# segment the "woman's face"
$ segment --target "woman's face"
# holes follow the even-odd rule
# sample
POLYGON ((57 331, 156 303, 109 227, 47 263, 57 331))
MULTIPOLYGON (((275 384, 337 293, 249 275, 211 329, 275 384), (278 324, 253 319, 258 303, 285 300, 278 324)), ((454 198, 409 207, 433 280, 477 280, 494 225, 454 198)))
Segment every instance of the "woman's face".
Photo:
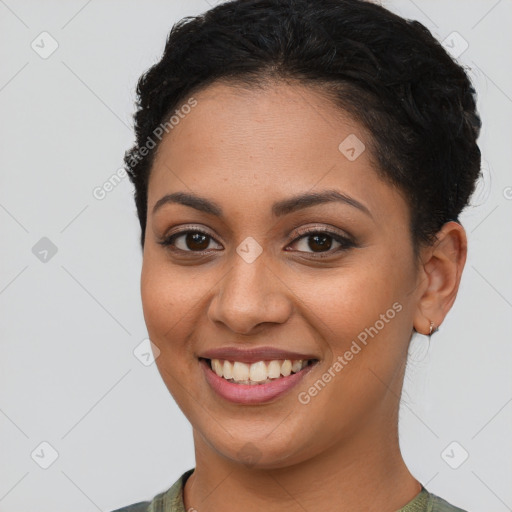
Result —
POLYGON ((196 437, 210 453, 262 467, 282 467, 311 458, 346 443, 386 437, 396 428, 396 414, 418 291, 409 226, 409 209, 400 193, 378 177, 372 165, 367 132, 312 88, 282 83, 267 89, 244 90, 217 83, 199 92, 161 143, 148 185, 148 213, 141 284, 143 307, 150 339, 161 350, 156 362, 164 382, 195 430, 196 437), (196 197, 194 201, 162 197, 179 193, 196 197), (222 369, 222 378, 210 369, 210 363, 222 369), (317 193, 317 200, 296 198, 317 193), (334 193, 321 199, 326 190, 334 193))

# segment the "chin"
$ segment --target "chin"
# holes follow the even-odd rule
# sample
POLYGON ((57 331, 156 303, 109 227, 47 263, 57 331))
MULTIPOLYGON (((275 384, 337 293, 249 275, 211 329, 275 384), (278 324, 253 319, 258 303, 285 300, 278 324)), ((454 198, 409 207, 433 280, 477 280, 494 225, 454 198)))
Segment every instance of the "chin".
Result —
POLYGON ((208 439, 208 443, 215 449, 215 451, 230 461, 239 464, 247 469, 264 470, 284 468, 302 462, 314 454, 307 454, 305 446, 297 446, 297 436, 290 433, 286 435, 286 441, 279 437, 262 439, 261 435, 238 437, 223 436, 222 439, 217 441, 208 439))

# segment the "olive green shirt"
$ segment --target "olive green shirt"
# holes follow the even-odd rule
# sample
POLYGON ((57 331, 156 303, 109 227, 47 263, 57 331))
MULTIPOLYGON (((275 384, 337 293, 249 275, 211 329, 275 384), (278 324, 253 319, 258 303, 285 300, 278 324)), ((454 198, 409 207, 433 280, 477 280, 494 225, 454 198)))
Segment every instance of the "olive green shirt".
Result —
MULTIPOLYGON (((192 508, 187 511, 185 509, 183 498, 183 489, 186 481, 193 471, 193 469, 187 471, 166 491, 155 496, 152 501, 141 502, 111 512, 193 512, 196 510, 192 508)), ((396 512, 467 512, 450 504, 441 498, 429 492, 422 486, 420 493, 410 502, 396 512)))

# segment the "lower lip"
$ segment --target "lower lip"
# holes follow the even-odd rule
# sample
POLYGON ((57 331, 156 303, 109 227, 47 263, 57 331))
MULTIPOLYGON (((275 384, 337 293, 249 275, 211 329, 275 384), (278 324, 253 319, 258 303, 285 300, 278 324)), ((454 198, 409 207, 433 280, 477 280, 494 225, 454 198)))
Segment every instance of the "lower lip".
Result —
POLYGON ((276 398, 285 393, 298 384, 307 373, 312 370, 316 363, 307 366, 299 372, 286 377, 282 377, 265 384, 259 384, 249 385, 232 383, 221 377, 216 374, 205 360, 200 360, 200 364, 205 374, 206 380, 214 391, 223 398, 231 402, 242 404, 255 404, 267 402, 276 398))

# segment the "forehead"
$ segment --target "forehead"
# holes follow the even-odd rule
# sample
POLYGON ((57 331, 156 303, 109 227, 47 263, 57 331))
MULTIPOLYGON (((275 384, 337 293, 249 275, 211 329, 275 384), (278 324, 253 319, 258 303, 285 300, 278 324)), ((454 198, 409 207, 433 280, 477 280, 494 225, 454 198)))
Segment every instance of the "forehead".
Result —
POLYGON ((325 149, 330 148, 328 155, 338 158, 338 144, 351 133, 368 142, 369 134, 345 113, 313 88, 293 83, 276 82, 264 88, 249 88, 217 82, 193 95, 197 105, 183 116, 164 139, 159 149, 159 155, 179 163, 184 159, 202 158, 206 152, 212 162, 235 158, 234 164, 257 160, 263 162, 282 158, 288 161, 302 160, 318 162, 320 156, 325 155, 325 149))
POLYGON ((150 210, 162 194, 180 190, 194 191, 203 195, 220 195, 232 202, 237 198, 245 198, 246 206, 251 201, 270 201, 314 189, 337 188, 360 198, 375 208, 384 201, 396 202, 397 192, 378 177, 370 145, 370 134, 317 89, 293 83, 276 83, 264 88, 244 88, 218 82, 194 94, 195 106, 187 111, 161 141, 149 180, 148 206, 150 210))

